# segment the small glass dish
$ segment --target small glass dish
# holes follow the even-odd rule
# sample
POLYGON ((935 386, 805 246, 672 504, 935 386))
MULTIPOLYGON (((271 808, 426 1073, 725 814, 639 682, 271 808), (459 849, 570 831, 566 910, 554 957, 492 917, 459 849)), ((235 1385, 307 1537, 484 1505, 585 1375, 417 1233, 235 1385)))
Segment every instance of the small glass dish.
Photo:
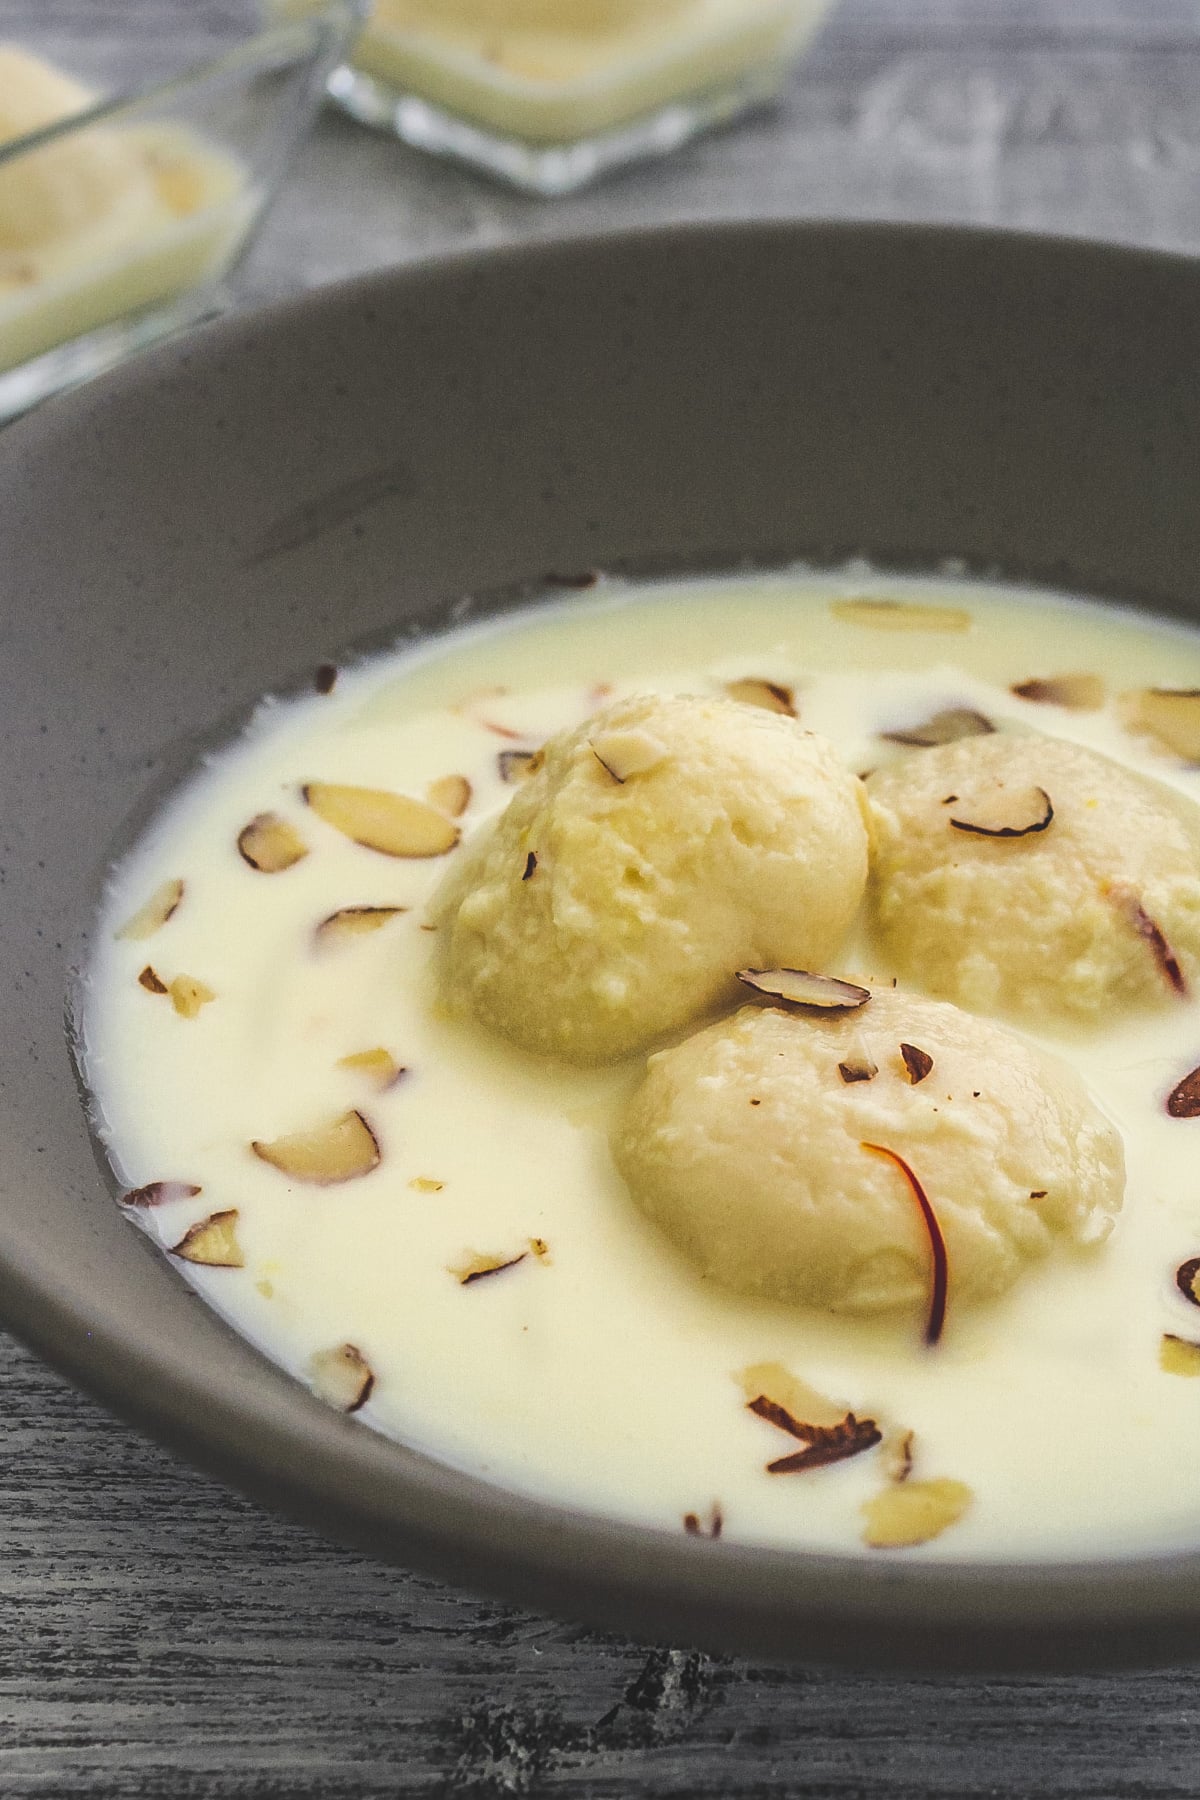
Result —
POLYGON ((292 150, 312 119, 363 8, 353 0, 333 0, 303 17, 276 25, 220 56, 137 93, 87 104, 86 92, 39 61, 11 51, 22 79, 82 100, 84 108, 0 145, 0 422, 16 416, 52 393, 99 373, 164 335, 219 310, 229 299, 226 283, 283 178, 292 150))
MULTIPOLYGON (((524 191, 548 197, 570 193, 620 165, 667 155, 703 130, 728 121, 778 95, 796 57, 827 13, 832 0, 504 0, 500 6, 476 0, 374 0, 348 61, 331 74, 330 95, 351 115, 426 151, 465 162, 524 191)), ((312 0, 266 0, 275 14, 294 15, 312 0)))

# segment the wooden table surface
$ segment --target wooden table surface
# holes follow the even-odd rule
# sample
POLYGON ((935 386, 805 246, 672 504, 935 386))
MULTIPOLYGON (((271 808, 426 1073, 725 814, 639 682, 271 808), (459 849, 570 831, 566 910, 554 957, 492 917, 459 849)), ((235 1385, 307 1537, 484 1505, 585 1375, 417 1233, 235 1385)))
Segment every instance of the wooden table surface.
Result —
MULTIPOLYGON (((1200 1794, 1200 1681, 1188 1671, 1050 1680, 890 1679, 789 1671, 667 1648, 653 1650, 486 1602, 347 1553, 227 1492, 114 1422, 9 1339, 0 1344, 0 1797, 20 1796, 500 1796, 825 1797, 840 1800, 929 1795, 1144 1800, 1200 1794)), ((968 220, 1200 250, 1200 7, 1192 0, 842 0, 778 111, 581 197, 549 206, 519 198, 327 116, 303 154, 247 272, 248 293, 259 297, 439 250, 656 219, 752 214, 968 220)), ((238 0, 3 0, 0 34, 32 42, 88 76, 131 85, 230 39, 250 14, 238 0)))

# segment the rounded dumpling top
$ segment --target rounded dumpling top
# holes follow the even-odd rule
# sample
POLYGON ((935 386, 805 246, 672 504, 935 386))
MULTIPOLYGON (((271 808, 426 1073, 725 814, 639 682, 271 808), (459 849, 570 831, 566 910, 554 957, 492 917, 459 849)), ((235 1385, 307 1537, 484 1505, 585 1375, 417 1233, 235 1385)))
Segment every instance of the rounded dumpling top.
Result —
MULTIPOLYGON (((92 228, 116 211, 135 208, 141 211, 153 203, 154 187, 136 148, 116 132, 97 126, 62 137, 0 165, 0 253, 31 251, 92 228)), ((87 109, 94 97, 76 82, 21 49, 0 45, 0 145, 87 109)))
POLYGON ((911 752, 873 773, 868 781, 874 846, 871 890, 873 917, 884 947, 907 979, 979 1011, 1010 1011, 1034 1018, 1066 1013, 1089 1018, 1116 1004, 1152 1003, 1184 990, 1200 971, 1200 814, 1169 790, 1078 745, 1042 736, 995 734, 911 752))
POLYGON ((578 729, 555 735, 503 814, 468 844, 439 901, 444 987, 451 1002, 527 1049, 585 1062, 613 1059, 687 1025, 736 992, 735 970, 745 965, 818 968, 834 954, 856 913, 867 877, 867 839, 861 783, 841 766, 831 745, 781 715, 723 698, 639 696, 613 704, 578 729))
POLYGON ((749 1007, 653 1057, 613 1136, 614 1157, 637 1203, 712 1280, 737 1291, 828 1309, 865 1312, 925 1306, 931 1293, 932 1253, 929 1231, 899 1156, 918 1179, 940 1227, 947 1254, 949 1305, 1000 1294, 1058 1239, 1082 1246, 1105 1238, 1124 1197, 1122 1141, 1069 1067, 1004 1027, 945 1004, 884 988, 857 1011, 825 1015, 749 1007))

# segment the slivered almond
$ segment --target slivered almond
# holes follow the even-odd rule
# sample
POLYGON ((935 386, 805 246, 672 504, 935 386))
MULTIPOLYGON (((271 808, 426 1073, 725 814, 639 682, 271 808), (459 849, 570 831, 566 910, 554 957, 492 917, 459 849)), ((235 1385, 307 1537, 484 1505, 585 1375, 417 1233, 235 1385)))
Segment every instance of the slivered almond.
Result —
POLYGON ((405 907, 387 906, 356 905, 340 909, 321 920, 315 929, 317 942, 325 946, 344 940, 370 934, 380 929, 397 916, 409 910, 405 907))
POLYGON ((1106 698, 1106 688, 1103 679, 1093 674, 1075 673, 1046 678, 1035 678, 1013 685, 1011 690, 1014 695, 1034 703, 1056 705, 1068 710, 1083 711, 1094 711, 1102 708, 1106 698))
POLYGON ((166 988, 176 1013, 187 1019, 195 1018, 204 1006, 216 998, 216 992, 200 979, 181 973, 173 978, 166 988))
POLYGON ((338 1066, 364 1076, 380 1091, 385 1091, 395 1085, 407 1072, 406 1068, 398 1064, 389 1051, 381 1046, 344 1056, 338 1062, 338 1066))
POLYGON ((315 1353, 309 1360, 309 1369, 313 1391, 328 1404, 346 1413, 353 1413, 363 1406, 373 1390, 375 1376, 367 1360, 356 1346, 348 1342, 331 1349, 315 1353))
POLYGON ((759 678, 743 678, 725 683, 725 693, 733 700, 792 717, 796 717, 793 691, 790 687, 759 678))
POLYGON ((311 1130, 287 1135, 270 1141, 256 1140, 250 1145, 254 1154, 294 1180, 313 1185, 336 1185, 367 1175, 380 1163, 380 1152, 377 1139, 363 1114, 353 1109, 324 1125, 311 1130))
POLYGON ((274 812, 261 812, 238 834, 237 847, 243 860, 257 871, 267 873, 281 872, 293 866, 309 853, 307 845, 294 826, 287 820, 274 812))
POLYGON ((652 733, 637 727, 615 728, 597 733, 589 742, 594 755, 610 776, 620 785, 635 776, 649 772, 662 763, 667 755, 666 747, 652 733))
POLYGON ((933 1059, 926 1051, 907 1043, 900 1043, 900 1053, 904 1067, 911 1085, 916 1086, 929 1075, 933 1068, 933 1059))
POLYGON ((1175 1282, 1179 1292, 1193 1305, 1200 1306, 1200 1291, 1198 1291, 1198 1277, 1200 1277, 1200 1257, 1193 1256, 1177 1267, 1175 1275, 1175 1282))
POLYGON ((733 1377, 742 1390, 748 1405, 763 1396, 796 1420, 820 1426, 835 1426, 847 1416, 847 1408, 821 1393, 777 1361, 768 1361, 748 1366, 733 1377))
POLYGON ((412 1179, 409 1183, 409 1187, 415 1191, 425 1193, 434 1193, 442 1191, 446 1185, 442 1180, 427 1176, 419 1176, 412 1179))
POLYGON ((188 1262, 207 1266, 239 1268, 244 1267, 244 1257, 238 1241, 236 1229, 239 1214, 238 1209, 232 1208, 213 1213, 207 1218, 191 1226, 180 1241, 170 1248, 170 1254, 188 1262))
POLYGON ((998 839, 1017 839, 1045 832, 1054 820, 1054 809, 1050 797, 1043 788, 1035 786, 1017 789, 998 786, 994 790, 960 804, 970 811, 967 817, 951 816, 948 821, 951 828, 963 833, 998 839))
POLYGON ((946 1478, 921 1481, 910 1480, 892 1484, 861 1507, 867 1523, 862 1537, 868 1546, 878 1548, 899 1548, 914 1547, 931 1541, 960 1520, 973 1500, 972 1491, 965 1483, 946 1478))
POLYGON ((139 985, 148 992, 155 995, 164 995, 168 993, 168 985, 164 982, 151 965, 147 965, 139 972, 138 979, 139 985))
POLYGON ((179 906, 185 893, 185 883, 180 879, 173 878, 162 883, 149 898, 114 935, 120 940, 141 940, 147 938, 169 921, 179 906))
POLYGON ((544 763, 544 753, 540 750, 533 751, 521 750, 505 750, 498 753, 497 764, 500 777, 506 784, 515 785, 529 776, 538 772, 544 763))
POLYGON ((912 747, 936 747, 970 737, 994 734, 995 726, 987 717, 973 708, 954 707, 938 711, 927 720, 911 726, 894 728, 877 734, 885 740, 912 747))
POLYGON ((910 1429, 895 1432, 885 1439, 881 1449, 881 1456, 888 1479, 897 1484, 910 1480, 914 1464, 914 1451, 915 1433, 910 1429))
POLYGON ((781 1000, 788 1004, 824 1011, 849 1011, 864 1005, 872 998, 868 989, 837 978, 796 970, 778 968, 769 970, 744 969, 736 972, 736 978, 745 985, 770 998, 781 1000))
POLYGON ((529 1253, 525 1250, 510 1256, 504 1254, 469 1252, 459 1264, 449 1266, 449 1272, 464 1286, 498 1274, 525 1261, 529 1253))
POLYGON ((833 615, 845 622, 890 631, 962 632, 969 629, 972 621, 971 614, 962 608, 884 598, 868 598, 864 597, 833 601, 830 609, 833 615))
POLYGON ((325 822, 361 846, 395 858, 424 859, 445 855, 458 844, 461 833, 442 813, 420 801, 392 791, 320 782, 306 784, 302 791, 307 804, 325 822))
POLYGON ((125 1192, 120 1197, 120 1204, 129 1207, 152 1207, 198 1196, 203 1189, 198 1185, 175 1180, 159 1180, 125 1192))
POLYGON ((1160 744, 1188 762, 1200 762, 1200 689, 1145 688, 1123 696, 1123 710, 1127 724, 1134 730, 1154 737, 1160 744))
POLYGON ((452 774, 437 779, 428 786, 427 793, 429 804, 453 818, 459 818, 465 811, 472 797, 471 782, 464 775, 452 774))
POLYGON ((1161 1338, 1159 1352, 1159 1366, 1162 1371, 1184 1377, 1200 1377, 1200 1343, 1166 1332, 1161 1338))

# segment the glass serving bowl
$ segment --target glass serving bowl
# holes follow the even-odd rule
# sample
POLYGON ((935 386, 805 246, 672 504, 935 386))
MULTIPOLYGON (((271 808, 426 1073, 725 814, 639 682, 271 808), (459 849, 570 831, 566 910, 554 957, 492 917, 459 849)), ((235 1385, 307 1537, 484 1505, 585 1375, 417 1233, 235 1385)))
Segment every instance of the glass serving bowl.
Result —
POLYGON ((12 418, 52 393, 103 371, 156 339, 218 310, 229 300, 227 282, 284 175, 293 148, 312 118, 363 9, 357 0, 333 0, 301 18, 280 23, 220 56, 134 94, 97 102, 59 121, 0 144, 0 420, 12 418))
MULTIPOLYGON (((668 154, 707 127, 721 124, 777 95, 794 61, 829 9, 832 0, 373 0, 349 61, 333 71, 329 94, 351 115, 416 147, 466 162, 525 191, 548 197, 571 192, 619 165, 668 154)), ((313 0, 264 0, 270 13, 294 17, 313 0)))

